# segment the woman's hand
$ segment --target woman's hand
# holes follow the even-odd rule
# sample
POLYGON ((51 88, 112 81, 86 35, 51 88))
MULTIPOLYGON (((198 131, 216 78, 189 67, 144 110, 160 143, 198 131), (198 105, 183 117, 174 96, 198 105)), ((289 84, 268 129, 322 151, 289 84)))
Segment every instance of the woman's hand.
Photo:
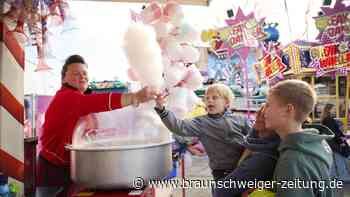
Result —
POLYGON ((156 99, 158 94, 157 95, 157 91, 153 88, 147 87, 145 87, 140 90, 134 93, 126 93, 122 94, 121 102, 123 107, 125 106, 132 105, 136 107, 141 103, 156 99))
POLYGON ((158 94, 156 90, 153 88, 149 87, 145 87, 135 93, 134 94, 133 104, 136 105, 152 100, 156 99, 158 94))

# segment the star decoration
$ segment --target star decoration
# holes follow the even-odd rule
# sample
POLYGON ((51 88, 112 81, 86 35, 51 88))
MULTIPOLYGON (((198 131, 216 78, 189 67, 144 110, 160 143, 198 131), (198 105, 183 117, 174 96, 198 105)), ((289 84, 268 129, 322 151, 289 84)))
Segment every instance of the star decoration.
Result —
POLYGON ((350 16, 350 6, 345 6, 347 5, 343 4, 341 0, 337 0, 333 8, 327 7, 321 7, 323 14, 322 16, 312 17, 315 19, 316 25, 320 32, 316 38, 316 39, 320 40, 324 43, 328 43, 337 42, 349 39, 349 32, 345 32, 345 30, 341 33, 337 34, 334 36, 329 35, 328 27, 329 28, 340 28, 340 26, 338 25, 335 27, 329 24, 331 19, 330 17, 335 15, 339 15, 340 17, 344 17, 346 13, 346 17, 345 22, 339 25, 345 26, 349 26, 350 16))
POLYGON ((253 12, 249 14, 246 16, 243 12, 241 8, 238 8, 235 19, 227 19, 226 21, 227 25, 233 26, 238 24, 242 22, 243 21, 245 21, 251 19, 255 19, 254 13, 253 12))

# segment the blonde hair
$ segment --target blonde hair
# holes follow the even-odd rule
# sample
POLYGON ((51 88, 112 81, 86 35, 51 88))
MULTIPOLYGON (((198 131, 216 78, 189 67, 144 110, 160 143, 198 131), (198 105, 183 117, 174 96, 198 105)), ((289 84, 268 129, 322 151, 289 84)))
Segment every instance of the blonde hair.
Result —
POLYGON ((218 83, 209 85, 205 93, 206 96, 208 93, 209 92, 215 92, 219 94, 222 97, 228 101, 230 108, 232 105, 232 103, 235 97, 231 89, 231 88, 226 85, 218 83))
POLYGON ((291 104, 295 107, 296 111, 296 115, 295 120, 300 122, 304 122, 309 115, 313 110, 316 102, 317 97, 315 92, 309 84, 303 81, 299 80, 286 80, 278 83, 270 89, 270 94, 277 97, 281 104, 291 104))

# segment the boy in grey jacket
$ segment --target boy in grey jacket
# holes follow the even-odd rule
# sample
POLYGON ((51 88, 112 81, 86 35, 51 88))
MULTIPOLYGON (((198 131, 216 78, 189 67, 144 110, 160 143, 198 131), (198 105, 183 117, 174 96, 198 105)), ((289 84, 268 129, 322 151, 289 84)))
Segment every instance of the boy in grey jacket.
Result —
POLYGON ((185 136, 197 136, 202 143, 209 157, 209 165, 212 171, 212 175, 216 181, 223 178, 228 174, 235 169, 243 151, 244 136, 252 129, 251 123, 248 118, 232 114, 229 110, 231 104, 234 96, 230 88, 223 84, 214 84, 209 86, 206 91, 204 100, 206 107, 207 115, 200 116, 192 119, 183 120, 177 119, 173 112, 166 110, 164 106, 165 100, 165 96, 158 96, 155 109, 161 118, 166 127, 172 132, 178 135, 185 136))

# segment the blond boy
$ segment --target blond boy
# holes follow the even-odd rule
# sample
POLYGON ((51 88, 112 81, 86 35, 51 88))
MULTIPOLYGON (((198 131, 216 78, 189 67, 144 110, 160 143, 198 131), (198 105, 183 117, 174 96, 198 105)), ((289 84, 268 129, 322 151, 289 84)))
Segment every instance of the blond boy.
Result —
POLYGON ((275 130, 282 140, 278 150, 280 154, 274 173, 276 196, 289 197, 303 196, 312 197, 324 197, 332 196, 332 191, 326 188, 328 184, 329 172, 332 162, 332 152, 325 140, 333 137, 332 132, 327 129, 319 130, 311 128, 307 129, 302 129, 302 124, 313 109, 316 101, 316 95, 314 90, 305 82, 298 80, 285 80, 272 87, 269 91, 264 115, 266 128, 275 130))
POLYGON ((215 181, 223 178, 235 168, 243 150, 242 143, 245 136, 251 128, 251 124, 249 120, 242 116, 235 115, 230 112, 230 107, 233 100, 234 96, 231 90, 228 86, 221 84, 213 84, 208 87, 205 94, 204 101, 207 114, 196 118, 183 120, 179 119, 170 111, 166 110, 164 106, 165 100, 165 96, 159 96, 156 100, 157 104, 155 108, 167 128, 172 132, 178 135, 185 136, 197 136, 202 143, 209 157, 209 164, 215 181))

